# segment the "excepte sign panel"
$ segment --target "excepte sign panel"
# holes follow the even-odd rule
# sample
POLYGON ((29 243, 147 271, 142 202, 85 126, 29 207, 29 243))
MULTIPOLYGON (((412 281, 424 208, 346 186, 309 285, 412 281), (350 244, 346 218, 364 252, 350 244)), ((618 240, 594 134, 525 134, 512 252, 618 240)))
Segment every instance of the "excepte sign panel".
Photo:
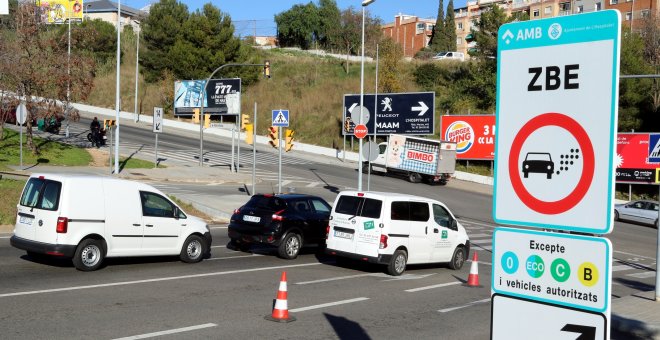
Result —
POLYGON ((594 233, 610 233, 612 224, 615 143, 617 122, 619 63, 620 23, 618 11, 602 11, 593 13, 507 24, 500 27, 498 51, 497 121, 494 214, 494 219, 499 223, 594 233))

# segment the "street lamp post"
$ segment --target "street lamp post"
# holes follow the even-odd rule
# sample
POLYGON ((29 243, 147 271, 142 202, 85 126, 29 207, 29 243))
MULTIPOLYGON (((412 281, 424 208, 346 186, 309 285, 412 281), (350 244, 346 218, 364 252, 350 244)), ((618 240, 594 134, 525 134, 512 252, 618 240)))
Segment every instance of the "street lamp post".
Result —
POLYGON ((115 175, 119 175, 119 132, 120 122, 119 118, 120 114, 120 43, 121 21, 121 0, 118 0, 117 15, 117 36, 116 67, 116 104, 115 137, 115 156, 114 171, 115 175))
POLYGON ((139 121, 138 104, 138 81, 139 59, 139 49, 140 33, 141 29, 140 22, 136 20, 134 22, 138 24, 137 35, 136 59, 135 84, 135 99, 134 110, 135 114, 134 121, 137 122, 139 121))
MULTIPOLYGON (((364 72, 365 50, 365 8, 376 0, 362 0, 362 28, 361 47, 362 51, 361 64, 361 70, 360 93, 360 114, 358 122, 360 124, 364 123, 362 121, 364 113, 364 72)), ((362 154, 363 140, 361 139, 359 140, 358 173, 358 191, 362 191, 362 154)))

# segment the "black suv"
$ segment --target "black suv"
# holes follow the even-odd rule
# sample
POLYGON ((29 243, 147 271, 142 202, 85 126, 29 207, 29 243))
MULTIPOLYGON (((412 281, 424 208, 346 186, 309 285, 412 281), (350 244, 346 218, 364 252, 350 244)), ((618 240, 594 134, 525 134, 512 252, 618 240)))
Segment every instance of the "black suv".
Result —
POLYGON ((242 207, 234 211, 228 229, 228 235, 231 240, 229 245, 240 249, 245 249, 251 244, 256 243, 270 245, 277 247, 279 256, 285 259, 293 259, 297 257, 303 245, 316 244, 321 248, 325 246, 325 235, 331 209, 330 205, 323 199, 317 196, 298 194, 284 194, 278 195, 256 194, 242 207))

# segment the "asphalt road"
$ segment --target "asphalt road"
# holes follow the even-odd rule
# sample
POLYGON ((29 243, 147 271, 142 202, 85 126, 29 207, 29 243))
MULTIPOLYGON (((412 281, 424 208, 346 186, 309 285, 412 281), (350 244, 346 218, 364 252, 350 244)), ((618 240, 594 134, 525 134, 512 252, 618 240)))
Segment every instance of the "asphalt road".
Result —
MULTIPOLYGON (((446 186, 414 185, 400 178, 372 176, 369 184, 372 190, 402 192, 431 197, 445 202, 466 227, 480 258, 479 271, 482 288, 470 288, 462 286, 468 275, 470 263, 458 272, 442 266, 411 267, 401 279, 383 275, 382 268, 360 264, 339 267, 332 258, 317 255, 312 249, 293 261, 280 260, 268 249, 253 249, 248 254, 227 249, 226 229, 219 225, 214 231, 213 258, 190 266, 174 258, 110 259, 102 271, 82 273, 75 270, 69 261, 45 261, 32 259, 8 245, 8 235, 0 235, 0 323, 7 338, 117 338, 172 331, 170 338, 188 337, 195 338, 253 338, 272 337, 284 339, 335 338, 367 339, 372 338, 454 338, 480 339, 489 337, 490 307, 490 256, 492 231, 496 226, 492 219, 492 194, 489 187, 453 180, 446 186), (289 278, 289 310, 298 320, 289 324, 278 324, 262 319, 270 313, 282 270, 289 278)), ((653 290, 655 278, 655 253, 657 230, 649 227, 617 222, 611 235, 614 251, 612 298, 627 296, 641 290, 653 290)), ((340 160, 293 154, 283 166, 283 177, 296 192, 317 194, 332 202, 338 191, 358 186, 355 164, 343 164, 340 160)), ((182 132, 161 135, 159 145, 169 161, 194 163, 199 146, 198 135, 182 132)), ((263 181, 257 188, 262 193, 272 188, 277 169, 271 150, 261 147, 256 167, 263 181)), ((148 146, 153 144, 153 134, 147 130, 122 124, 122 147, 137 148, 148 154, 148 146)), ((168 183, 168 191, 190 191, 202 195, 235 194, 243 189, 235 185, 219 186, 168 183)), ((210 136, 205 142, 209 164, 228 167, 228 140, 210 136)), ((241 154, 242 171, 251 171, 251 154, 244 159, 241 154)), ((76 129, 84 130, 89 121, 83 120, 76 129)))

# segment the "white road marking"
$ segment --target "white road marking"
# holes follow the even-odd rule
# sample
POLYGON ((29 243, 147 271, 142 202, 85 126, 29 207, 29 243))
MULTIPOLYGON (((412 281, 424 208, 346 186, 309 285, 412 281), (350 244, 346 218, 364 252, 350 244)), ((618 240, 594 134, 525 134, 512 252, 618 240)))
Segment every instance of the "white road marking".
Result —
POLYGON ((305 186, 305 187, 309 188, 316 187, 316 186, 322 184, 319 182, 312 182, 305 186))
POLYGON ((103 284, 80 286, 76 286, 42 290, 28 291, 0 294, 0 298, 27 295, 31 295, 48 293, 79 290, 87 289, 129 285, 146 283, 167 281, 216 276, 234 274, 254 272, 292 268, 312 266, 326 264, 322 262, 317 262, 311 263, 293 265, 277 266, 266 267, 247 269, 208 273, 189 275, 165 277, 150 279, 130 281, 125 281, 103 284))
POLYGON ((379 273, 371 273, 369 274, 360 274, 347 276, 335 277, 326 279, 322 279, 310 281, 298 282, 294 284, 298 285, 302 285, 318 283, 333 281, 347 279, 363 277, 378 277, 385 276, 385 274, 379 273))
MULTIPOLYGON (((488 262, 478 261, 478 264, 482 264, 492 266, 492 263, 488 262)), ((465 262, 473 262, 472 260, 468 260, 465 262)))
POLYGON ((225 226, 221 227, 210 227, 210 229, 227 229, 228 227, 229 226, 225 226))
POLYGON ((647 259, 655 261, 655 258, 649 257, 644 256, 631 253, 629 253, 621 251, 616 251, 615 249, 614 253, 618 253, 631 256, 647 259))
POLYGON ((486 224, 478 222, 468 220, 460 219, 458 220, 462 222, 465 221, 467 223, 477 225, 493 228, 499 227, 497 226, 499 225, 486 224))
POLYGON ((345 304, 362 301, 370 299, 365 297, 361 297, 359 298, 344 300, 316 305, 288 310, 293 313, 322 308, 345 304))
POLYGON ((211 248, 226 248, 226 245, 220 245, 218 246, 211 246, 211 248))
POLYGON ((479 234, 469 234, 467 235, 471 238, 470 239, 474 238, 485 237, 491 237, 492 239, 492 234, 485 234, 481 233, 479 234))
POLYGON ((650 271, 648 272, 644 272, 632 274, 625 275, 628 276, 641 279, 654 277, 656 276, 656 272, 654 271, 650 271))
POLYGON ((474 239, 470 238, 470 242, 473 243, 483 243, 488 242, 488 243, 492 242, 492 238, 480 239, 474 239))
POLYGON ((238 258, 257 257, 263 256, 265 255, 255 254, 250 254, 252 255, 236 256, 228 257, 216 258, 212 258, 206 259, 206 261, 221 260, 234 259, 238 258))
POLYGON ((468 304, 456 307, 449 308, 438 310, 438 312, 443 313, 444 313, 460 309, 472 306, 473 305, 489 302, 492 300, 489 298, 486 299, 480 300, 469 303, 468 304))
POLYGON ((288 180, 283 180, 281 185, 284 186, 285 186, 293 182, 294 181, 288 180))
POLYGON ((421 291, 425 290, 438 288, 455 285, 462 284, 462 282, 458 281, 454 282, 452 282, 434 285, 422 287, 412 289, 404 290, 407 292, 414 292, 421 291))
POLYGON ((628 270, 635 269, 634 267, 627 265, 617 265, 612 267, 612 272, 628 270))
POLYGON ((9 236, 5 236, 7 237, 2 236, 4 237, 0 237, 0 239, 8 239, 11 237, 9 236))
POLYGON ((120 338, 114 340, 127 340, 142 339, 160 336, 185 332, 196 330, 218 326, 216 325, 218 324, 210 323, 200 325, 181 328, 151 333, 120 338))
POLYGON ((482 246, 478 244, 475 244, 475 247, 482 248, 480 249, 487 250, 492 250, 492 245, 486 245, 482 246))

